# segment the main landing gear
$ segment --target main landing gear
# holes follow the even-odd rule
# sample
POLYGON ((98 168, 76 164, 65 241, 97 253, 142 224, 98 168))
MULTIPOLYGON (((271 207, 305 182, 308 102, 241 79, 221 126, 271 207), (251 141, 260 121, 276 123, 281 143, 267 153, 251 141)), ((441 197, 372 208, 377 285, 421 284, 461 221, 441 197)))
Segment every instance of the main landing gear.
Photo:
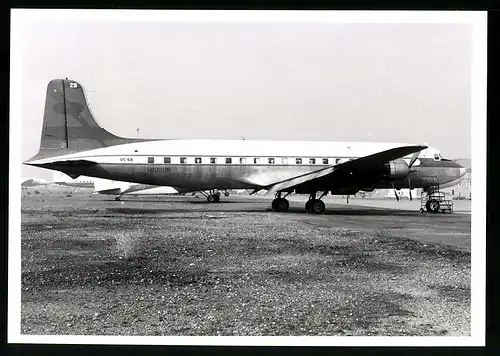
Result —
POLYGON ((115 201, 120 201, 123 195, 123 193, 119 195, 120 196, 115 197, 115 201))
POLYGON ((316 199, 316 193, 311 194, 308 201, 306 202, 305 207, 307 213, 321 215, 319 214, 324 214, 326 209, 325 204, 321 199, 324 196, 329 192, 325 190, 322 194, 319 198, 320 199, 316 199))
POLYGON ((289 203, 287 199, 285 199, 286 197, 289 193, 288 193, 283 197, 281 197, 281 192, 278 192, 275 199, 272 202, 272 210, 274 211, 283 212, 288 211, 289 207, 289 203))
POLYGON ((200 191, 200 193, 206 197, 208 203, 219 203, 220 201, 220 192, 214 190, 210 190, 208 194, 204 191, 200 191))
MULTIPOLYGON (((307 213, 314 214, 324 214, 326 209, 325 204, 321 199, 329 192, 325 191, 317 200, 316 197, 316 193, 311 194, 308 201, 306 202, 305 206, 307 213)), ((288 193, 283 197, 281 197, 281 192, 278 192, 275 199, 272 202, 272 211, 283 212, 288 211, 289 207, 289 203, 286 197, 289 193, 288 193)))

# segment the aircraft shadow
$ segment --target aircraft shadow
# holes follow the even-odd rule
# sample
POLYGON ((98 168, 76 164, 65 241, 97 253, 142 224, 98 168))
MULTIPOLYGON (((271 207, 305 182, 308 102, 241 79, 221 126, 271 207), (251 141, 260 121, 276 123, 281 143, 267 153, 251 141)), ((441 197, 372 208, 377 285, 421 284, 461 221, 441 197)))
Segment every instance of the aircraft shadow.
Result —
MULTIPOLYGON (((291 208, 286 212, 273 212, 271 208, 258 208, 260 207, 252 208, 247 207, 236 209, 224 209, 215 207, 213 204, 207 204, 211 209, 190 209, 171 207, 173 208, 148 208, 126 207, 111 207, 106 209, 107 211, 112 212, 126 214, 148 214, 171 213, 183 212, 200 213, 227 213, 227 214, 239 212, 255 213, 257 212, 264 213, 262 212, 279 214, 319 216, 322 215, 307 214, 303 208, 291 208)), ((323 216, 408 216, 419 217, 423 216, 420 212, 416 211, 384 209, 368 209, 364 208, 358 209, 354 208, 344 209, 327 209, 323 216)))
POLYGON ((181 203, 186 204, 203 205, 224 204, 245 203, 252 202, 252 200, 238 201, 222 201, 219 203, 209 203, 204 199, 197 200, 193 201, 187 201, 179 199, 180 200, 171 200, 149 199, 123 199, 119 200, 111 199, 105 199, 101 201, 113 202, 136 203, 181 203))
MULTIPOLYGON (((350 208, 327 208, 323 215, 362 216, 392 216, 396 215, 405 216, 419 216, 422 214, 417 211, 400 210, 390 209, 376 209, 360 207, 354 207, 350 208)), ((304 208, 296 208, 292 207, 285 213, 292 214, 296 214, 318 216, 314 214, 310 214, 306 213, 304 208)), ((268 211, 272 211, 270 208, 268 211)))
MULTIPOLYGON (((166 200, 146 198, 147 199, 140 199, 120 200, 120 202, 127 203, 157 203, 159 207, 150 206, 146 207, 128 206, 116 206, 107 208, 106 210, 119 213, 130 214, 149 214, 181 212, 227 213, 236 212, 246 212, 250 213, 261 212, 272 212, 276 214, 306 215, 317 216, 314 214, 307 214, 303 206, 296 205, 297 203, 292 204, 287 212, 273 212, 270 206, 270 200, 267 202, 261 199, 223 200, 219 203, 209 203, 203 198, 194 200, 190 199, 164 199, 166 200), (232 207, 226 207, 229 203, 232 207), (251 206, 254 204, 260 204, 256 206, 251 206), (164 204, 167 206, 160 206, 164 204)), ((428 213, 422 214, 417 210, 408 210, 378 207, 373 207, 357 205, 347 205, 330 204, 323 215, 330 216, 396 216, 419 217, 432 217, 439 216, 443 218, 443 214, 432 214, 428 213)), ((455 214, 446 214, 447 217, 458 216, 455 214)), ((113 199, 106 201, 119 203, 113 199)))

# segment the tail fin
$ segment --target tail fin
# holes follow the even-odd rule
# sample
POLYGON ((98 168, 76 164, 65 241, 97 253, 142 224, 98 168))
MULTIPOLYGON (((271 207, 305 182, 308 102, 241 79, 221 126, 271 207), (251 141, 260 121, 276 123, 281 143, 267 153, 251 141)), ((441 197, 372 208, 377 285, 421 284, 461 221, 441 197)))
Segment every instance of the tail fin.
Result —
POLYGON ((59 155, 128 143, 146 141, 141 139, 134 139, 118 137, 108 132, 97 123, 89 109, 83 88, 79 83, 73 80, 63 79, 55 79, 48 83, 47 90, 40 149, 37 155, 30 160, 40 159, 59 155))

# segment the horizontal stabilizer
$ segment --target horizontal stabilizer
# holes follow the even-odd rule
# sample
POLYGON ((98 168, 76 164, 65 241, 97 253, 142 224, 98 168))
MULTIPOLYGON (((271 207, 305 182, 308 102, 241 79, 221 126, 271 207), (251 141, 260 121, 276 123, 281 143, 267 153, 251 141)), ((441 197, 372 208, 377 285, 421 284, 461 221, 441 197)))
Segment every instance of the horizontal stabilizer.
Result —
POLYGON ((73 179, 78 178, 82 173, 76 173, 75 169, 81 170, 85 166, 89 167, 96 164, 95 162, 87 160, 66 160, 56 161, 44 160, 35 161, 25 162, 25 164, 37 167, 43 168, 60 171, 73 179))

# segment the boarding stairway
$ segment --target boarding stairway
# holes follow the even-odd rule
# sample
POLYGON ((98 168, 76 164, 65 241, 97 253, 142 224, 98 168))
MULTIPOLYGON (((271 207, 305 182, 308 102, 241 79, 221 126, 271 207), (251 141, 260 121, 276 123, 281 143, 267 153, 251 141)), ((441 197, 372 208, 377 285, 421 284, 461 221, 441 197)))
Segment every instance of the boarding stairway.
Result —
POLYGON ((422 192, 421 197, 421 205, 420 212, 424 213, 425 211, 433 213, 453 213, 453 200, 446 197, 445 193, 439 190, 439 184, 432 186, 428 188, 426 192, 422 192))

